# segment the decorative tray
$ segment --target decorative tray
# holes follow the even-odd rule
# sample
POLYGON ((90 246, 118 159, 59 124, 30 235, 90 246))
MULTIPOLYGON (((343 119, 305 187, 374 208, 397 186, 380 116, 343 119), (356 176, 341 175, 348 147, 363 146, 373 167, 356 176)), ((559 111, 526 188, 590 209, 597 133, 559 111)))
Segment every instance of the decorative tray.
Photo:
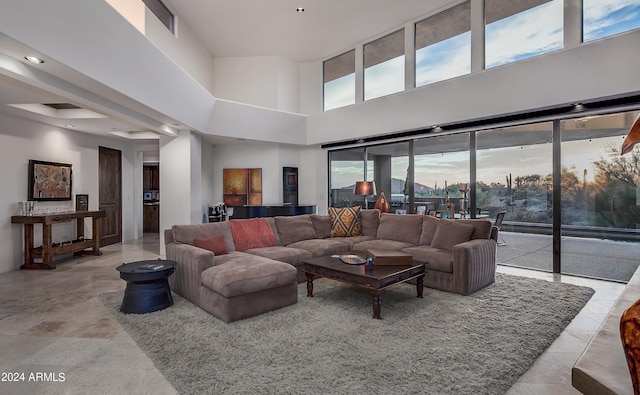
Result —
POLYGON ((345 263, 352 265, 360 265, 366 263, 366 259, 361 257, 357 255, 340 255, 339 258, 345 263))

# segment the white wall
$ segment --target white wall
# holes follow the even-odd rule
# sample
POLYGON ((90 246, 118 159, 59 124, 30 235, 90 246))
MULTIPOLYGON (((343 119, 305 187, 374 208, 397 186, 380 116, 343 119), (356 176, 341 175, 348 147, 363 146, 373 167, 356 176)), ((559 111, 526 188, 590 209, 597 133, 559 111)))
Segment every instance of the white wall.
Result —
MULTIPOLYGON (((211 204, 215 204, 222 201, 222 197, 216 197, 214 187, 216 181, 215 176, 215 165, 214 161, 215 153, 215 149, 213 145, 202 140, 201 151, 201 163, 202 167, 201 172, 201 201, 203 213, 208 214, 208 206, 211 204)), ((208 221, 208 217, 207 215, 206 221, 208 221)))
MULTIPOLYGON (((68 163, 72 164, 73 173, 72 190, 73 200, 58 202, 36 202, 36 207, 44 210, 48 209, 75 210, 75 194, 89 194, 89 209, 94 210, 98 209, 98 146, 104 146, 122 151, 123 240, 129 240, 134 238, 133 164, 134 160, 133 150, 120 140, 95 136, 66 130, 18 118, 0 115, 0 163, 3 169, 0 176, 0 218, 4 218, 0 227, 0 239, 5 240, 0 245, 0 273, 17 270, 23 261, 23 226, 10 223, 10 217, 17 214, 17 203, 27 199, 28 160, 32 159, 68 163)), ((75 236, 73 224, 67 223, 53 226, 53 240, 58 241, 75 236)), ((35 245, 41 245, 41 226, 35 225, 35 245)), ((90 219, 85 224, 85 235, 91 235, 90 219)))
POLYGON ((212 92, 213 80, 213 58, 205 47, 195 36, 186 23, 181 23, 180 17, 176 17, 176 35, 172 34, 157 18, 149 9, 146 9, 146 31, 145 36, 155 45, 189 74, 208 91, 212 92))
POLYGON ((202 177, 202 154, 201 139, 200 135, 190 132, 189 133, 189 144, 190 146, 188 156, 183 156, 184 159, 189 158, 190 162, 189 173, 187 173, 190 179, 190 185, 188 189, 190 201, 190 221, 187 223, 202 223, 202 218, 203 210, 201 185, 202 177))
POLYGON ((223 200, 223 168, 262 168, 263 204, 282 203, 282 166, 298 167, 299 195, 299 204, 318 204, 318 212, 326 213, 326 199, 321 195, 326 194, 327 177, 327 156, 326 151, 316 147, 303 147, 297 146, 246 142, 242 144, 226 145, 215 149, 212 162, 213 170, 213 197, 215 202, 223 200))
POLYGON ((216 97, 227 100, 272 109, 297 113, 299 109, 298 102, 298 69, 297 64, 281 57, 271 56, 260 56, 256 57, 246 57, 218 58, 214 59, 213 78, 213 93, 216 97))
POLYGON ((175 34, 171 33, 145 5, 141 0, 105 0, 130 23, 143 34, 155 45, 178 64, 204 87, 210 91, 212 86, 212 78, 213 58, 187 25, 182 22, 179 16, 175 16, 175 34))
MULTIPOLYGON (((417 129, 454 122, 476 119, 563 104, 582 102, 592 99, 640 91, 640 75, 637 71, 637 66, 640 62, 640 52, 628 50, 636 47, 640 41, 640 29, 627 33, 498 67, 404 92, 309 116, 306 130, 309 144, 317 144, 355 139, 417 129)), ((306 102, 305 108, 321 108, 321 96, 317 96, 315 104, 306 102)), ((313 73, 304 73, 306 79, 315 78, 313 73)), ((313 84, 309 79, 302 86, 313 84)))
POLYGON ((300 113, 308 115, 313 115, 322 113, 323 81, 323 66, 322 62, 316 62, 314 63, 301 63, 299 69, 300 109, 300 113))
POLYGON ((300 150, 299 154, 301 159, 299 167, 299 200, 301 204, 316 204, 318 214, 327 214, 328 201, 327 197, 328 183, 328 156, 327 151, 318 147, 308 147, 300 150))
POLYGON ((181 132, 176 138, 161 136, 160 141, 160 161, 159 165, 161 194, 160 205, 160 224, 161 240, 163 230, 170 228, 173 224, 186 224, 191 223, 191 162, 190 158, 191 152, 191 132, 181 132))

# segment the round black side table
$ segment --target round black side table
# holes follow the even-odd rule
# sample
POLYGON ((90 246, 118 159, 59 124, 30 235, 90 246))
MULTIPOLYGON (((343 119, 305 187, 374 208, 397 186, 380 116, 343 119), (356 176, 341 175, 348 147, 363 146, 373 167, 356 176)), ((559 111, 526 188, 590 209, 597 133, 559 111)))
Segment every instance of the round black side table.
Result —
POLYGON ((120 273, 120 277, 127 282, 120 311, 124 313, 134 313, 139 314, 157 311, 164 309, 172 305, 173 301, 168 281, 169 276, 174 273, 176 264, 174 261, 164 260, 153 260, 139 261, 121 265, 116 268, 120 273))

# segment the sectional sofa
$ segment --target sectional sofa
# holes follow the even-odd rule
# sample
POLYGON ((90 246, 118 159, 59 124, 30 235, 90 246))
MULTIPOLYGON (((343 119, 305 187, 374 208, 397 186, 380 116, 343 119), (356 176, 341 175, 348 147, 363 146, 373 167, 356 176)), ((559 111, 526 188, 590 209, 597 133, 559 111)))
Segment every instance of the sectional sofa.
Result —
POLYGON ((175 225, 164 232, 167 259, 177 262, 176 272, 169 278, 172 290, 226 322, 230 322, 296 303, 297 299, 296 283, 304 281, 303 262, 313 257, 374 249, 401 250, 426 263, 425 286, 454 293, 468 295, 495 281, 497 229, 487 220, 444 220, 422 215, 399 215, 359 209, 350 213, 352 221, 345 234, 340 212, 334 215, 306 215, 238 220, 205 224, 175 225))

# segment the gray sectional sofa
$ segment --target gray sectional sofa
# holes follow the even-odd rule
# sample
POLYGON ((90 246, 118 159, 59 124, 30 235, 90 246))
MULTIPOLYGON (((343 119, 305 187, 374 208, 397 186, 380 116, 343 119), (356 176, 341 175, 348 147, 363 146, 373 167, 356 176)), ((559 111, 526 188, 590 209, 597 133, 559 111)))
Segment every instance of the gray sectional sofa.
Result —
POLYGON ((454 293, 468 295, 495 281, 497 229, 487 220, 443 220, 421 215, 401 215, 381 213, 377 210, 362 210, 359 214, 362 235, 347 237, 332 237, 332 223, 329 215, 305 215, 265 218, 275 237, 271 245, 237 251, 230 224, 235 220, 225 222, 174 226, 164 232, 167 259, 177 262, 176 271, 169 279, 172 290, 202 308, 227 322, 233 321, 296 303, 297 299, 296 285, 304 280, 303 261, 313 257, 373 249, 401 250, 426 263, 425 286, 454 293), (195 240, 218 239, 224 250, 217 255, 212 251, 195 246, 195 240))

